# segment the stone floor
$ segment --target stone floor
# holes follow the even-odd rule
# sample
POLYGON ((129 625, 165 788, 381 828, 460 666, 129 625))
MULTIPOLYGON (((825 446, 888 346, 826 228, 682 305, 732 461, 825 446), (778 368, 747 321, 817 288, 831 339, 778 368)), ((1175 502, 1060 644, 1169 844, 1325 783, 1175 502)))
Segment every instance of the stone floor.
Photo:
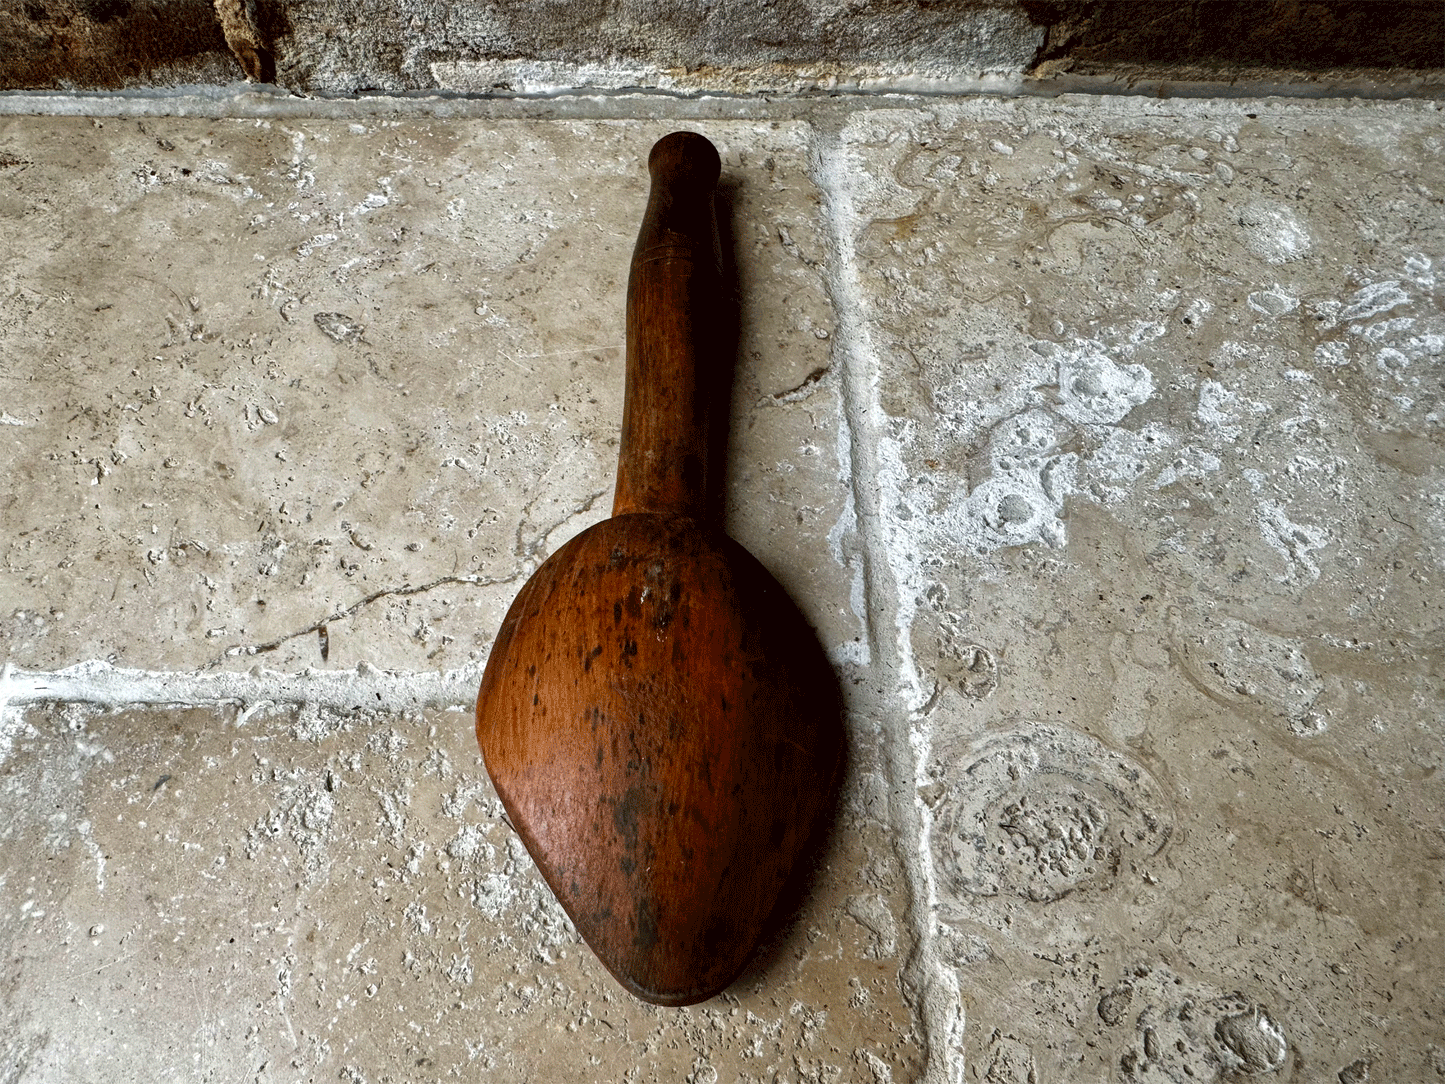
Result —
POLYGON ((1441 103, 861 97, 768 102, 621 97, 545 103, 289 103, 97 98, 61 117, 42 99, 0 120, 0 750, 0 1081, 333 1080, 1143 1082, 1445 1080, 1445 591, 1445 133, 1441 103), (624 994, 579 941, 502 816, 471 735, 470 701, 504 608, 542 558, 608 512, 622 398, 623 294, 654 139, 681 126, 712 137, 725 163, 720 203, 743 312, 730 444, 729 530, 777 575, 818 630, 850 700, 850 771, 838 819, 798 911, 726 995, 692 1009, 656 1009, 624 994))

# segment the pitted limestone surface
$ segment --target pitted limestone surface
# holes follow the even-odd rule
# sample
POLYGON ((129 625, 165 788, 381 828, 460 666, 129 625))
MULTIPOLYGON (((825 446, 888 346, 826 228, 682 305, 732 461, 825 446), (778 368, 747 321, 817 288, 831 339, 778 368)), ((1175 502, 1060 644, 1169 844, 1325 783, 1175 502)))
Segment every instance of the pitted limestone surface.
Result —
POLYGON ((1264 1075, 1265 1079, 1281 1079, 1290 1050, 1289 1039, 1268 1010, 1237 994, 1222 994, 1171 972, 1166 966, 1138 965, 1100 1001, 1099 1016, 1110 1027, 1110 1038, 1123 1031, 1125 1046, 1118 1063, 1123 1081, 1153 1084, 1174 1084, 1178 1081, 1220 1081, 1264 1075))
POLYGON ((1173 833, 1173 816, 1162 793, 1141 766, 1074 731, 1031 722, 1011 731, 991 733, 982 742, 963 748, 936 749, 938 782, 931 785, 933 858, 940 881, 944 916, 974 921, 990 921, 983 916, 1008 913, 975 898, 1005 895, 1045 904, 1087 887, 1105 888, 1125 869, 1160 852, 1173 833))
POLYGON ((20 1081, 188 1079, 242 1066, 259 1079, 421 1079, 678 1080, 702 1063, 720 1079, 772 1079, 811 1064, 813 1079, 914 1078, 918 1064, 912 1024, 896 990, 897 957, 909 948, 896 926, 899 881, 884 826, 869 816, 859 786, 845 803, 842 829, 813 882, 809 901, 726 996, 689 1010, 662 1010, 626 996, 587 951, 507 823, 482 767, 466 716, 446 711, 399 715, 307 709, 106 711, 72 706, 33 710, 7 722, 10 743, 0 750, 0 799, 8 813, 0 838, 1 1053, 20 1081), (866 878, 875 885, 861 911, 852 895, 866 878))
MULTIPOLYGON (((1432 1043, 1387 986, 1400 967, 1436 1014, 1445 958, 1430 908, 1443 898, 1428 839, 1442 758, 1432 706, 1440 702, 1442 527, 1439 504, 1445 328, 1445 177, 1437 109, 1409 107, 1364 118, 1349 107, 1077 103, 942 103, 853 115, 842 130, 832 193, 863 361, 851 370, 876 433, 876 536, 895 587, 899 686, 909 701, 935 948, 971 1009, 960 1045, 963 1064, 1002 1079, 1312 1079, 1384 1049, 1395 1075, 1419 1075, 1432 1043), (1213 992, 1189 995, 1198 1012, 1159 1001, 1130 1046, 1086 1040, 1113 961, 1144 947, 1213 992)), ((1121 1028, 1141 1017, 1120 989, 1101 1013, 1121 1028)))
MULTIPOLYGON (((57 120, 41 124, 12 118, 0 124, 8 292, 0 305, 7 371, 2 434, 12 500, 0 512, 6 562, 0 643, 13 665, 35 668, 95 657, 134 667, 354 667, 359 661, 428 670, 478 665, 511 596, 542 558, 610 509, 622 391, 623 307, 628 259, 647 193, 646 150, 667 127, 607 124, 57 120)), ((724 153, 729 253, 747 309, 735 389, 731 530, 796 594, 833 654, 856 654, 861 629, 848 597, 857 562, 837 449, 840 421, 829 359, 830 312, 817 267, 822 252, 801 124, 754 132, 749 126, 710 126, 724 153)))
POLYGON ((0 506, 1 764, 4 1054, 38 1080, 82 1076, 114 1030, 149 1055, 134 1079, 201 1064, 253 1065, 263 1079, 405 1076, 878 1081, 1432 1081, 1442 1072, 1441 774, 1445 241, 1440 107, 1429 103, 921 99, 775 103, 677 102, 687 121, 633 120, 640 102, 589 101, 589 119, 444 119, 447 102, 337 120, 8 119, 0 129, 5 291, 0 292, 0 445, 12 497, 0 506), (744 319, 730 470, 731 527, 801 602, 841 672, 853 742, 844 816, 801 915, 727 999, 671 1016, 624 1003, 585 956, 509 837, 467 744, 468 719, 437 710, 466 698, 518 576, 606 509, 620 396, 621 278, 653 137, 686 125, 720 142, 744 319), (94 714, 132 699, 183 706, 94 714))

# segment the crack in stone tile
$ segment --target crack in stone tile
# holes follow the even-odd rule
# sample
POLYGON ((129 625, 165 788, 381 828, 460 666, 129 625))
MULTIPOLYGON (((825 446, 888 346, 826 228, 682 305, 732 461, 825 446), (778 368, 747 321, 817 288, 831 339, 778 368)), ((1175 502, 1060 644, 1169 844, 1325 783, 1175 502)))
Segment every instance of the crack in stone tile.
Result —
POLYGON ((808 374, 803 380, 793 387, 773 393, 763 402, 790 403, 798 402, 810 396, 817 386, 832 371, 832 365, 817 368, 808 374))
POLYGON ((424 584, 381 589, 366 596, 346 608, 337 611, 305 627, 262 643, 253 645, 239 644, 227 648, 217 657, 201 668, 202 671, 214 669, 227 659, 243 655, 255 655, 269 652, 299 637, 321 633, 331 624, 354 616, 362 610, 381 599, 392 597, 408 597, 425 593, 440 587, 452 585, 482 587, 495 586, 515 582, 523 576, 523 570, 519 569, 506 577, 486 577, 471 575, 456 575, 444 576, 424 584))
POLYGON ((544 495, 540 493, 532 498, 523 508, 518 522, 514 552, 516 556, 524 560, 536 557, 552 532, 574 517, 589 512, 599 498, 603 497, 608 490, 604 489, 590 493, 584 500, 570 511, 538 533, 531 543, 524 543, 523 535, 529 521, 532 508, 544 495))
MULTIPOLYGON (((527 573, 526 567, 521 567, 504 577, 487 577, 472 575, 451 575, 438 578, 423 584, 386 588, 370 593, 348 607, 338 610, 306 626, 258 644, 238 644, 228 647, 218 656, 202 667, 202 671, 213 670, 227 659, 244 655, 251 656, 267 653, 303 636, 325 634, 329 625, 352 617, 374 603, 386 598, 415 596, 449 585, 487 587, 515 583, 527 573)), ((538 498, 534 498, 524 509, 517 531, 517 555, 525 559, 535 556, 552 532, 572 518, 590 511, 597 500, 605 494, 606 490, 600 490, 592 493, 570 511, 540 532, 530 544, 524 543, 522 537, 530 510, 538 498)))

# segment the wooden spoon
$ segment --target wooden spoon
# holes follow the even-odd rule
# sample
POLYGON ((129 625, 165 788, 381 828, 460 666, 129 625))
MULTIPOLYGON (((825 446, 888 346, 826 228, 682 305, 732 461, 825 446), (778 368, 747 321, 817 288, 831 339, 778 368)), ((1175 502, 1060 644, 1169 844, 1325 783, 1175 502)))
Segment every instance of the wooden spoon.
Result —
POLYGON ((712 143, 693 133, 673 133, 655 144, 649 159, 652 189, 631 266, 627 305, 626 397, 613 516, 567 542, 537 570, 510 606, 489 656, 477 702, 477 735, 488 771, 512 823, 578 931, 612 974, 635 995, 659 1005, 688 1005, 719 993, 737 976, 765 932, 791 875, 831 811, 844 745, 837 683, 812 631, 771 575, 714 521, 722 466, 707 389, 730 372, 713 195, 721 164, 712 143))

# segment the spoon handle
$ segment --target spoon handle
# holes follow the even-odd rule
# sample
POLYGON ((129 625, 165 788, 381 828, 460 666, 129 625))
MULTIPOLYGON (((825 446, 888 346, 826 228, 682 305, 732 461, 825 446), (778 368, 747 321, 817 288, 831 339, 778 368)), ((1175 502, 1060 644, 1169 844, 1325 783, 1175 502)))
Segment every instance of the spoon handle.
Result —
POLYGON ((655 143, 648 161, 653 185, 631 262, 626 309, 626 387, 613 515, 642 512, 707 519, 722 481, 723 463, 712 451, 719 382, 727 375, 723 282, 713 196, 720 173, 720 159, 712 143, 696 133, 676 132, 655 143))

